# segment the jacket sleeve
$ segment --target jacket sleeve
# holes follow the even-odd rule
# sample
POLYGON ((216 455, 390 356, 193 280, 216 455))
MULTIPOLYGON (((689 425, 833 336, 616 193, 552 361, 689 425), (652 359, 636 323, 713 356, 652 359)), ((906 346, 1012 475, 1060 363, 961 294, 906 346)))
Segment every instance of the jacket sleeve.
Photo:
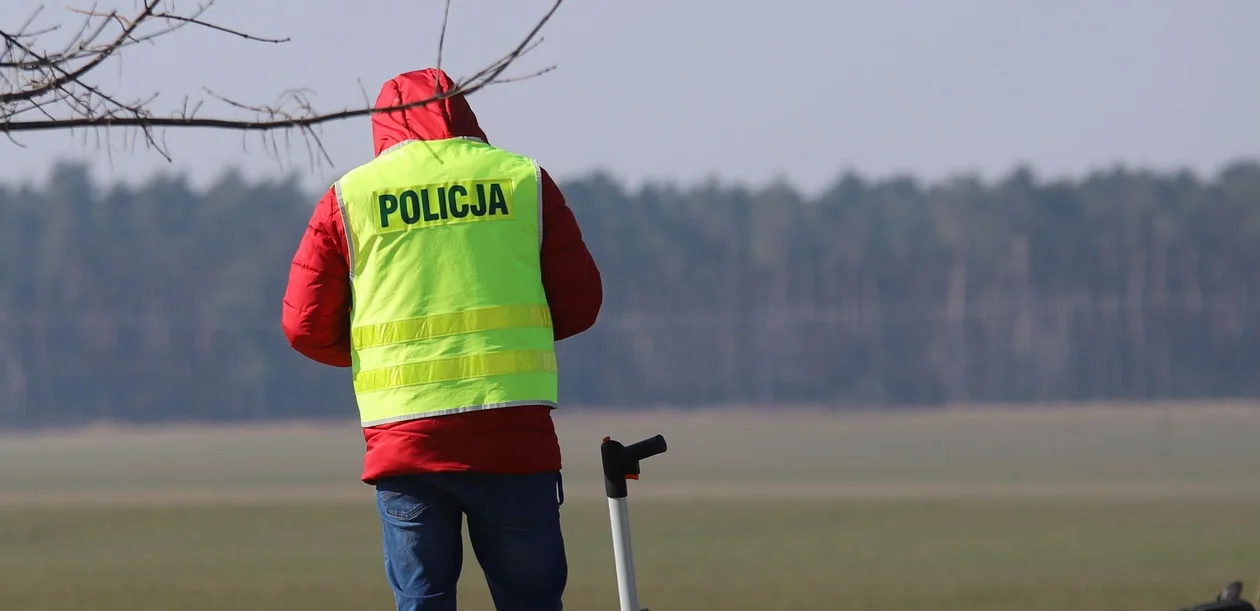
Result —
POLYGON ((603 296, 601 274, 584 241, 582 233, 572 210, 568 207, 562 192, 547 172, 542 170, 543 190, 542 212, 543 232, 541 255, 542 279, 552 315, 554 336, 557 341, 579 334, 593 326, 601 309, 603 296))
POLYGON ((291 347, 308 358, 320 363, 337 367, 349 367, 351 363, 350 336, 350 283, 348 263, 348 249, 335 191, 330 189, 317 204, 291 263, 288 281, 282 304, 282 329, 291 347))

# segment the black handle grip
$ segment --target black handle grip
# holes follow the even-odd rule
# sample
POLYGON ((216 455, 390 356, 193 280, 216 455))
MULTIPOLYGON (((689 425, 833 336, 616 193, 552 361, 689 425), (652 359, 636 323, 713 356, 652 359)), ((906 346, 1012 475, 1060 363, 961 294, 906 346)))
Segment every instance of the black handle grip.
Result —
POLYGON ((634 443, 624 449, 627 456, 636 461, 640 461, 665 452, 667 449, 667 444, 664 437, 659 435, 634 443))
POLYGON ((666 439, 660 434, 626 446, 606 436, 601 445, 601 453, 607 498, 626 498, 628 494, 627 479, 637 479, 640 474, 639 462, 667 451, 666 439))

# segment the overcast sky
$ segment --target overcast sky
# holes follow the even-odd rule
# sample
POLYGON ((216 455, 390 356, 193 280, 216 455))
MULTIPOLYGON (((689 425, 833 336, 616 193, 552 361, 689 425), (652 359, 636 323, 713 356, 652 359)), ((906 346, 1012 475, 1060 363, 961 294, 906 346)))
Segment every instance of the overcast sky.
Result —
MULTIPOLYGON (((994 177, 1023 161, 1043 175, 1075 174, 1116 163, 1162 169, 1181 166, 1209 174, 1238 157, 1260 157, 1260 2, 1253 0, 863 0, 674 0, 568 0, 544 31, 546 41, 511 72, 520 75, 554 63, 556 70, 537 79, 492 87, 469 98, 493 143, 535 157, 560 179, 604 168, 634 185, 651 178, 695 183, 711 176, 759 186, 779 176, 812 193, 849 168, 874 176, 908 171, 930 181, 963 170, 994 177)), ((441 0, 218 0, 205 19, 265 36, 292 38, 282 46, 254 43, 206 31, 186 31, 151 46, 130 48, 123 63, 95 76, 97 84, 137 96, 159 91, 166 105, 175 104, 186 94, 202 98, 202 86, 243 101, 270 103, 285 89, 309 88, 321 110, 363 103, 360 81, 373 99, 382 82, 399 73, 435 63, 441 0)), ((26 150, 0 140, 0 180, 41 178, 58 158, 96 158, 98 176, 131 180, 161 169, 185 172, 201 184, 235 165, 253 177, 295 172, 316 189, 372 155, 367 118, 325 126, 322 137, 336 165, 312 169, 300 140, 279 161, 268 156, 255 139, 228 132, 167 132, 166 141, 176 161, 170 164, 153 151, 127 147, 123 132, 114 132, 112 145, 98 144, 95 135, 29 134, 19 137, 26 150)), ((551 0, 454 0, 443 66, 456 78, 468 75, 517 44, 551 0)), ((28 0, 1 1, 0 29, 12 28, 40 3, 28 0)), ((50 3, 38 24, 70 19, 62 3, 50 3)), ((136 0, 100 0, 98 6, 132 8, 136 0)), ((223 106, 207 106, 203 113, 233 114, 223 106)))

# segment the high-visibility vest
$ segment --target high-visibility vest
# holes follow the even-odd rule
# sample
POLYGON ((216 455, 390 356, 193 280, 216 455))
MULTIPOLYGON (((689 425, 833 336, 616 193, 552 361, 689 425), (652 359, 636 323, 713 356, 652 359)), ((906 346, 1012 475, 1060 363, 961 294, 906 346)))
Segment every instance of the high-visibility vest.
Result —
POLYGON ((470 138, 403 142, 345 175, 334 186, 346 230, 352 287, 351 336, 353 385, 363 427, 477 410, 527 405, 557 406, 557 368, 550 312, 541 279, 541 171, 535 161, 470 138))

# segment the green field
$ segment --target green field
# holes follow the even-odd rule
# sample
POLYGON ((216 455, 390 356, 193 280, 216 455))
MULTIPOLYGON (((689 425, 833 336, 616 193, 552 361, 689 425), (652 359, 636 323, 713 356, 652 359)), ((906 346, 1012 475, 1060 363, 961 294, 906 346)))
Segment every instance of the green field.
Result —
MULTIPOLYGON (((642 602, 653 609, 720 610, 1169 610, 1206 599, 1229 579, 1244 579, 1252 598, 1260 570, 1260 546, 1250 540, 1260 521, 1260 406, 974 410, 896 415, 791 412, 762 416, 736 412, 684 414, 657 412, 615 416, 558 412, 567 465, 565 517, 571 567, 568 609, 615 611, 616 595, 607 511, 598 474, 598 441, 606 434, 628 441, 660 432, 668 437, 671 451, 645 464, 643 480, 632 483, 631 510, 642 602)), ((0 438, 0 611, 346 610, 389 609, 392 601, 381 571, 380 534, 370 489, 357 481, 362 439, 352 425, 174 430, 105 430, 0 438)), ((461 609, 492 609, 471 553, 464 566, 461 609)))

